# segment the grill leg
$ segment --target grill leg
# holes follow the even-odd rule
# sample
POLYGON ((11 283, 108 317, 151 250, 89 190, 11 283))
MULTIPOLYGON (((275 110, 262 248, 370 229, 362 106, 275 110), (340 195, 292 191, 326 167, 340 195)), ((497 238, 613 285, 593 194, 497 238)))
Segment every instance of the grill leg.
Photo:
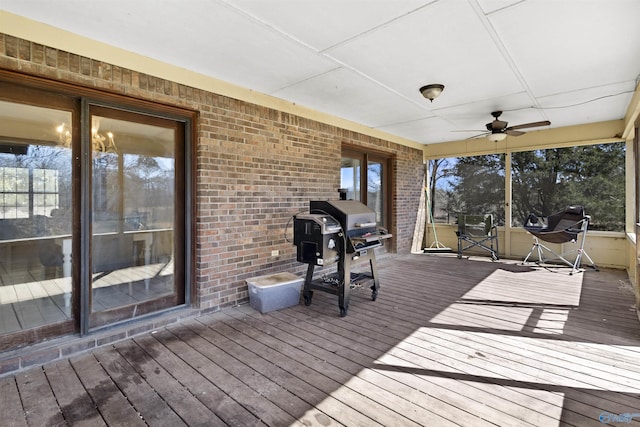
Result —
POLYGON ((379 282, 377 269, 377 265, 375 257, 375 253, 370 254, 370 264, 372 277, 374 282, 372 286, 371 287, 372 293, 371 297, 374 302, 377 298, 379 286, 379 282))
POLYGON ((340 289, 338 290, 340 317, 344 317, 347 315, 350 297, 350 293, 351 275, 350 270, 351 258, 349 254, 345 254, 344 259, 338 262, 338 274, 341 279, 340 289))
POLYGON ((306 275, 305 280, 303 291, 303 297, 305 305, 308 306, 311 304, 312 300, 313 292, 311 289, 311 285, 313 278, 313 274, 315 266, 314 264, 308 264, 308 267, 306 275))

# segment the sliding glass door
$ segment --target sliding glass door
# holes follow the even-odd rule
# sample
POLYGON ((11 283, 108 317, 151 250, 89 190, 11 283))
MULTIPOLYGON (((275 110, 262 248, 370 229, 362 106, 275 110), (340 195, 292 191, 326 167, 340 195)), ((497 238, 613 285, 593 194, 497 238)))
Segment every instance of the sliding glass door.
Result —
POLYGON ((190 151, 187 136, 191 116, 156 111, 129 105, 125 108, 101 101, 91 101, 76 94, 61 93, 0 80, 0 351, 72 332, 87 333, 97 328, 189 303, 188 255, 191 208, 187 167, 190 151))
POLYGON ((176 281, 174 250, 177 229, 176 202, 181 202, 176 185, 183 181, 176 180, 176 174, 185 172, 176 163, 176 147, 184 147, 184 127, 179 122, 96 106, 90 106, 91 133, 89 140, 91 155, 91 185, 90 189, 91 213, 91 259, 90 328, 117 321, 132 318, 150 312, 184 303, 184 281, 176 281))

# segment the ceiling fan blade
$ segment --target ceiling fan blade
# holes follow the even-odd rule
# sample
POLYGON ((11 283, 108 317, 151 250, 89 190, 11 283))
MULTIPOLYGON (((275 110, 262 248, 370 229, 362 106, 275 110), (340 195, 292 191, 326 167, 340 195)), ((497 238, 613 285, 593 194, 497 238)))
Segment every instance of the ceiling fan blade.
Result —
POLYGON ((535 122, 517 125, 507 128, 507 130, 513 130, 527 128, 535 127, 546 126, 550 125, 552 123, 549 121, 538 121, 540 122, 535 122))
POLYGON ((525 134, 526 132, 510 129, 508 129, 504 131, 507 135, 514 136, 519 136, 525 134))

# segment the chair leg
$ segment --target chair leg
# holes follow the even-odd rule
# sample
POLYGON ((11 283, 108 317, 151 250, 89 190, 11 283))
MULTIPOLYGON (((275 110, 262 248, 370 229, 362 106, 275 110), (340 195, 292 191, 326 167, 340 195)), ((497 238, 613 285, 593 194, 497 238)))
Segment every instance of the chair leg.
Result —
POLYGON ((590 266, 596 271, 599 271, 599 269, 597 266, 591 258, 586 251, 583 250, 582 252, 584 256, 588 259, 591 264, 590 266))
POLYGON ((599 271, 598 267, 595 264, 591 258, 588 254, 584 249, 588 224, 588 220, 583 223, 581 239, 579 248, 574 251, 577 253, 576 257, 571 274, 580 270, 581 269, 582 257, 583 255, 588 259, 591 264, 590 266, 596 271, 599 271))
POLYGON ((590 267, 592 267, 595 271, 599 271, 599 269, 585 250, 581 248, 576 250, 577 252, 576 260, 575 260, 572 271, 570 274, 580 271, 582 262, 582 256, 586 257, 590 263, 590 267))
POLYGON ((530 251, 525 258, 522 263, 522 264, 526 264, 529 259, 534 252, 535 251, 537 251, 538 257, 538 262, 540 262, 541 258, 542 255, 539 246, 538 238, 534 237, 534 242, 530 251))
POLYGON ((546 263, 550 261, 557 260, 572 268, 571 274, 576 271, 575 264, 566 259, 565 256, 567 254, 559 254, 552 250, 546 246, 540 243, 536 236, 534 238, 534 243, 532 248, 528 255, 525 258, 522 264, 526 264, 530 257, 536 251, 538 259, 537 259, 536 263, 540 265, 546 263), (545 257, 545 252, 551 254, 551 257, 545 257))

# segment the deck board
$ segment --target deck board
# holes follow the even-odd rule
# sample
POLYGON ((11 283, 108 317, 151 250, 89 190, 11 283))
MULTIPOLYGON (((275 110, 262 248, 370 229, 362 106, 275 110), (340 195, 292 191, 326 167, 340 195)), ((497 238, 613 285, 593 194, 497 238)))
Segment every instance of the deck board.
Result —
POLYGON ((106 425, 100 414, 78 378, 68 360, 64 360, 48 365, 46 372, 47 379, 53 391, 64 418, 70 425, 77 426, 97 427, 106 425))
POLYGON ((26 414, 23 408, 22 402, 20 400, 20 395, 15 376, 0 378, 0 413, 2 415, 5 425, 17 427, 27 426, 26 414))
MULTIPOLYGON (((347 317, 340 318, 336 296, 316 291, 311 306, 302 305, 262 314, 245 304, 168 326, 85 353, 0 378, 0 408, 7 425, 152 425, 271 426, 601 426, 600 414, 640 413, 640 327, 634 306, 635 298, 625 272, 608 270, 568 274, 569 269, 525 266, 509 261, 491 262, 481 257, 459 260, 454 256, 425 254, 387 257, 379 261, 381 287, 376 301, 371 301, 370 289, 353 290, 347 317)), ((629 425, 640 425, 640 414, 629 425)))
MULTIPOLYGON (((148 354, 170 375, 178 380, 182 387, 187 390, 222 421, 223 425, 238 426, 263 426, 264 424, 246 409, 212 382, 207 376, 199 372, 196 368, 192 367, 167 346, 162 344, 162 332, 157 335, 136 337, 135 342, 148 354)), ((181 353, 179 344, 173 348, 181 353)), ((212 419, 212 425, 216 425, 216 419, 212 419)), ((170 334, 166 334, 167 339, 171 338, 170 334)))
POLYGON ((46 426, 60 425, 64 422, 64 418, 59 408, 53 392, 43 370, 41 369, 34 369, 16 377, 20 398, 23 403, 28 425, 48 425, 46 426))
POLYGON ((113 380, 105 371, 93 353, 85 357, 81 356, 71 359, 71 363, 76 374, 83 385, 86 394, 91 398, 107 425, 145 426, 144 421, 140 418, 136 409, 131 405, 126 397, 117 386, 113 380))
MULTIPOLYGON (((117 343, 116 348, 120 355, 130 363, 136 361, 132 365, 140 379, 147 381, 150 387, 146 392, 155 391, 158 395, 187 425, 225 425, 216 415, 180 384, 178 378, 174 377, 167 371, 139 346, 132 339, 123 343, 117 343)), ((172 413, 166 417, 162 416, 160 420, 170 421, 172 413)))

